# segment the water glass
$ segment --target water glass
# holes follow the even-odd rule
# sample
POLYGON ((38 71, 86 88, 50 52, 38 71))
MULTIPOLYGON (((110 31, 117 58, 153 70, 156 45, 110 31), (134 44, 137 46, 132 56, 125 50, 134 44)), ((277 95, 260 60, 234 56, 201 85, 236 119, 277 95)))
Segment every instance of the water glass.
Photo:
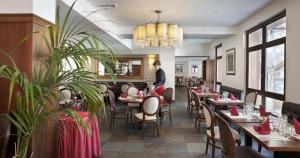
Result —
POLYGON ((287 115, 281 115, 283 116, 279 117, 280 121, 279 128, 279 132, 281 135, 285 135, 286 131, 287 119, 287 115))
POLYGON ((279 131, 280 122, 280 118, 273 118, 272 121, 272 126, 274 131, 279 131))

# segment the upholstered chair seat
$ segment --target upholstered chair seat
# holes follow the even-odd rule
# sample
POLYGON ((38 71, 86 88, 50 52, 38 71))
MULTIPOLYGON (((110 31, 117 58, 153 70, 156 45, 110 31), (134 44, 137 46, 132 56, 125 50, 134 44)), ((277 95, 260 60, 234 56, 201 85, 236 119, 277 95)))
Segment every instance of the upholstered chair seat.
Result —
MULTIPOLYGON (((145 115, 145 121, 154 121, 158 118, 155 116, 151 116, 145 115)), ((137 119, 142 120, 143 118, 143 113, 136 113, 135 116, 137 119)))

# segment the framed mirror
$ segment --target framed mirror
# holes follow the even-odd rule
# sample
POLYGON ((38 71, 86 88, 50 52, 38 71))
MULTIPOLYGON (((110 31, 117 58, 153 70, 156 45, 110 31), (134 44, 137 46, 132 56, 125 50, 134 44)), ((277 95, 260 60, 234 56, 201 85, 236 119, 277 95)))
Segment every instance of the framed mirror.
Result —
MULTIPOLYGON (((144 57, 142 56, 117 56, 117 61, 115 65, 113 65, 113 70, 115 75, 117 79, 132 79, 136 80, 143 79, 144 77, 144 57)), ((98 62, 97 67, 97 74, 98 78, 105 79, 110 79, 109 74, 102 64, 98 62)))

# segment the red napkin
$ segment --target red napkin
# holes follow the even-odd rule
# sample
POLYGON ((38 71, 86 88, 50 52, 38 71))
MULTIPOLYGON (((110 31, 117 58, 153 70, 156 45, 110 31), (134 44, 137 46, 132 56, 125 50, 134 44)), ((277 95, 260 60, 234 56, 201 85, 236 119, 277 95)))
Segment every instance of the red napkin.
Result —
POLYGON ((239 114, 237 110, 237 106, 234 104, 233 104, 230 110, 231 115, 234 116, 239 116, 239 114))
POLYGON ((231 94, 230 95, 230 99, 234 101, 237 100, 235 96, 231 94))
POLYGON ((270 134, 271 130, 270 129, 270 123, 268 118, 266 121, 259 126, 253 126, 254 130, 258 133, 263 135, 267 135, 270 134))
POLYGON ((127 98, 128 96, 128 94, 126 93, 119 95, 123 98, 127 98))
POLYGON ((259 108, 260 116, 268 116, 272 113, 270 112, 266 112, 263 106, 260 106, 259 108))
POLYGON ((296 134, 300 134, 300 122, 295 118, 293 118, 293 123, 295 130, 296 134))

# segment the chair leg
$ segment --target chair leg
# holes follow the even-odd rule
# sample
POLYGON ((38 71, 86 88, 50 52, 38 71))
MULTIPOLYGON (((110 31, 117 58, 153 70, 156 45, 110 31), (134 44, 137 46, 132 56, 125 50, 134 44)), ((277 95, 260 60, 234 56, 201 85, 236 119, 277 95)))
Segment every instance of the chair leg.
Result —
POLYGON ((171 126, 172 124, 172 119, 171 112, 171 108, 169 111, 170 124, 171 126))
POLYGON ((187 105, 187 109, 186 109, 188 113, 189 111, 189 105, 187 105))
POLYGON ((210 142, 210 138, 207 136, 206 147, 205 152, 206 156, 208 151, 208 146, 210 142))
POLYGON ((195 120, 194 127, 196 130, 197 126, 198 119, 196 115, 195 120))
POLYGON ((155 124, 156 127, 158 136, 159 136, 159 130, 157 120, 155 124))
POLYGON ((200 133, 200 129, 201 121, 199 119, 198 128, 198 133, 200 133))
POLYGON ((164 112, 161 112, 160 123, 161 126, 164 118, 164 112))
POLYGON ((144 128, 143 130, 144 125, 142 121, 141 124, 141 128, 142 136, 142 140, 144 140, 144 128))
POLYGON ((110 123, 110 130, 112 126, 113 117, 113 114, 111 114, 110 123))
POLYGON ((215 158, 215 142, 213 142, 212 145, 212 158, 215 158))
POLYGON ((126 112, 125 119, 125 128, 127 128, 128 124, 128 114, 126 112))
POLYGON ((258 152, 260 153, 262 149, 262 146, 260 145, 258 145, 258 152))
POLYGON ((130 108, 130 122, 132 125, 132 108, 130 108))

